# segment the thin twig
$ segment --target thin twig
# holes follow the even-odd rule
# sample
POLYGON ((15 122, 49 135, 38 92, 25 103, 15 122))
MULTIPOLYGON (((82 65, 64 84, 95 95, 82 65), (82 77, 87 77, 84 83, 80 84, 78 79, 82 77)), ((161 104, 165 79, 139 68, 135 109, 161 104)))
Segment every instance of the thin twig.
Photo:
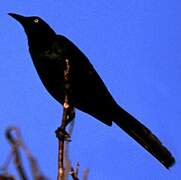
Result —
POLYGON ((72 166, 71 168, 70 175, 71 175, 73 180, 79 180, 78 176, 79 170, 79 168, 80 166, 78 161, 75 168, 75 170, 72 166))
MULTIPOLYGON (((58 157, 58 178, 56 179, 60 180, 64 180, 64 140, 62 137, 61 141, 59 138, 59 142, 58 157)), ((65 122, 67 118, 67 108, 64 107, 63 116, 62 122, 62 126, 60 126, 64 128, 63 131, 65 128, 65 122)))
MULTIPOLYGON (((71 137, 73 129, 73 125, 74 121, 73 120, 75 116, 74 107, 71 106, 69 101, 71 97, 71 90, 72 92, 70 81, 70 67, 71 69, 70 63, 68 59, 65 60, 64 77, 64 91, 65 97, 63 107, 63 115, 61 125, 56 131, 56 135, 59 141, 58 150, 58 171, 57 180, 64 180, 68 177, 68 173, 70 170, 70 174, 73 179, 74 180, 79 180, 78 176, 79 168, 79 163, 77 163, 75 170, 73 169, 75 168, 71 167, 71 163, 68 154, 69 141, 68 143, 67 139, 71 137), (72 122, 70 126, 69 133, 71 134, 66 133, 65 129, 67 124, 70 122, 72 122), (65 168, 64 166, 64 160, 66 164, 65 168), (66 139, 66 144, 64 143, 65 141, 66 139)), ((86 180, 88 175, 88 171, 86 171, 84 176, 86 180)))
MULTIPOLYGON (((3 173, 4 171, 3 175, 6 174, 8 175, 7 170, 11 160, 14 155, 14 157, 15 161, 14 161, 19 174, 21 179, 27 179, 22 164, 19 152, 20 147, 23 149, 29 161, 32 173, 33 179, 36 180, 46 180, 47 178, 41 174, 36 161, 31 152, 28 148, 24 142, 20 132, 19 128, 18 128, 14 126, 10 126, 12 127, 8 127, 6 131, 6 136, 8 140, 11 143, 12 149, 6 160, 2 166, 1 165, 0 169, 3 173), (13 135, 14 132, 15 138, 13 135)), ((8 177, 10 176, 6 176, 8 177)))
POLYGON ((15 131, 17 137, 19 135, 17 129, 18 128, 12 127, 8 128, 6 130, 6 137, 10 143, 12 147, 14 158, 14 162, 17 170, 21 179, 23 180, 27 180, 27 176, 26 175, 23 167, 22 162, 20 155, 19 148, 19 141, 13 137, 12 132, 15 131))
POLYGON ((70 175, 71 175, 73 180, 79 180, 79 178, 78 178, 76 173, 74 169, 72 168, 71 167, 70 175))
POLYGON ((26 155, 29 161, 30 166, 32 174, 34 180, 45 180, 47 179, 41 172, 39 168, 36 160, 31 152, 24 142, 22 136, 21 137, 19 132, 19 138, 20 144, 26 155))
MULTIPOLYGON (((65 162, 65 166, 64 175, 65 179, 68 179, 68 176, 71 169, 71 163, 69 155, 69 143, 71 142, 67 141, 65 143, 64 154, 65 162)), ((71 138, 72 136, 73 130, 75 121, 73 120, 75 119, 73 119, 70 124, 68 128, 68 133, 70 136, 71 138)))
MULTIPOLYGON (((65 131, 67 120, 71 118, 71 112, 73 108, 71 108, 69 103, 70 89, 71 88, 70 85, 69 81, 70 75, 70 64, 68 59, 65 60, 64 78, 64 84, 65 90, 64 88, 65 97, 63 107, 63 115, 61 125, 59 129, 58 128, 59 134, 61 130, 64 134, 65 132, 65 131)), ((64 149, 65 133, 63 137, 60 137, 57 135, 57 136, 59 140, 58 157, 58 174, 57 179, 60 180, 64 180, 64 149)), ((58 132, 56 133, 58 134, 58 132)))

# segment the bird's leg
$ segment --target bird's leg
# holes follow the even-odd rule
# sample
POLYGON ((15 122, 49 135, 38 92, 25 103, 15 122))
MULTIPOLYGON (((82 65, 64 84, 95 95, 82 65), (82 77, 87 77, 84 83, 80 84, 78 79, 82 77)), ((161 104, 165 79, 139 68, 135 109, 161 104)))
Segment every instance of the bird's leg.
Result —
POLYGON ((55 130, 56 136, 59 140, 71 141, 70 139, 70 135, 65 131, 67 130, 65 130, 68 124, 73 121, 74 117, 75 117, 75 113, 74 108, 70 106, 66 106, 65 102, 64 104, 63 117, 61 126, 57 128, 56 132, 55 130))

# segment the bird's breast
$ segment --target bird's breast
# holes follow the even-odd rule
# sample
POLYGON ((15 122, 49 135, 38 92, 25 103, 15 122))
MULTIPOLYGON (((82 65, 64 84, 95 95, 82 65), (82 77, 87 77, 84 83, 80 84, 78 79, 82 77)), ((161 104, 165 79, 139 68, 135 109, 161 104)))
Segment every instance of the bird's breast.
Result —
POLYGON ((32 57, 33 62, 37 72, 41 80, 45 87, 48 91, 55 99, 61 103, 63 102, 64 98, 64 86, 63 88, 64 80, 64 73, 63 66, 64 62, 63 61, 64 57, 63 52, 61 55, 60 51, 58 54, 56 51, 49 50, 44 51, 44 52, 34 55, 34 53, 30 53, 32 57))

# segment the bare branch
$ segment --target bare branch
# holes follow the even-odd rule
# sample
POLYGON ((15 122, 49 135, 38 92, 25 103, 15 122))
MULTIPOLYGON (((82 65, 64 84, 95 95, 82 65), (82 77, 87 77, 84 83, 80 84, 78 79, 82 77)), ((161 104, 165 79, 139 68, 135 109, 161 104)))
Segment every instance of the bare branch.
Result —
POLYGON ((21 146, 27 156, 27 157, 29 161, 30 166, 32 174, 34 180, 45 180, 47 179, 41 172, 39 168, 36 160, 31 152, 24 142, 22 137, 20 136, 19 135, 19 140, 21 144, 21 146))
POLYGON ((1 169, 4 168, 4 171, 8 169, 7 168, 10 162, 12 156, 14 156, 15 160, 15 164, 21 178, 22 179, 27 179, 25 173, 24 169, 23 168, 22 163, 19 152, 20 147, 24 150, 25 154, 26 154, 29 161, 32 173, 33 179, 36 180, 46 180, 47 178, 43 176, 40 172, 40 169, 39 169, 36 161, 31 152, 28 148, 24 142, 19 129, 16 127, 12 126, 12 127, 7 128, 6 132, 6 136, 8 140, 11 143, 12 147, 12 151, 3 165, 1 169), (15 133, 15 137, 14 138, 13 133, 15 133))
MULTIPOLYGON (((67 141, 65 143, 64 153, 65 163, 64 177, 67 178, 68 178, 69 173, 71 169, 71 162, 69 156, 69 143, 71 142, 67 141)), ((71 138, 72 136, 73 130, 75 121, 73 120, 75 119, 73 119, 68 128, 68 133, 70 136, 71 138)))
POLYGON ((72 166, 70 173, 70 175, 71 175, 73 180, 79 180, 78 176, 77 176, 76 172, 73 168, 72 166))
POLYGON ((67 124, 73 120, 74 116, 71 115, 74 114, 74 108, 70 106, 69 102, 70 94, 71 90, 69 89, 71 88, 70 85, 69 81, 70 75, 70 64, 68 59, 65 60, 64 78, 64 84, 65 90, 64 88, 65 97, 63 107, 63 115, 61 125, 56 131, 56 135, 59 141, 58 156, 58 174, 57 179, 60 180, 64 180, 64 141, 66 140, 70 141, 70 136, 65 130, 67 124))
MULTIPOLYGON (((75 171, 73 167, 71 167, 71 163, 68 155, 70 138, 72 134, 73 129, 74 121, 73 122, 75 116, 74 107, 72 107, 70 102, 71 94, 72 88, 71 90, 70 77, 70 70, 71 68, 70 63, 68 59, 65 60, 64 77, 64 91, 65 97, 63 107, 63 115, 61 125, 55 132, 57 137, 59 141, 58 150, 58 171, 57 180, 65 180, 68 176, 69 173, 68 173, 70 170, 70 174, 73 179, 74 180, 79 180, 78 176, 79 168, 79 163, 76 164, 76 166, 75 171), (64 130, 69 123, 72 122, 69 128, 69 134, 64 130), (64 166, 64 161, 66 164, 65 168, 64 166), (66 140, 66 145, 65 143, 66 140)), ((84 174, 85 180, 86 180, 88 175, 88 171, 87 170, 84 174)))
POLYGON ((6 131, 6 137, 10 143, 12 147, 13 152, 14 160, 15 165, 21 179, 23 180, 27 180, 27 176, 26 175, 23 167, 22 162, 20 155, 19 148, 19 141, 14 137, 13 136, 12 132, 14 131, 16 134, 16 136, 19 136, 19 130, 18 132, 17 128, 13 127, 9 127, 11 128, 7 128, 6 131))
POLYGON ((79 170, 79 168, 80 166, 78 161, 75 168, 75 171, 73 167, 71 167, 70 175, 71 175, 73 180, 79 180, 78 176, 79 170))

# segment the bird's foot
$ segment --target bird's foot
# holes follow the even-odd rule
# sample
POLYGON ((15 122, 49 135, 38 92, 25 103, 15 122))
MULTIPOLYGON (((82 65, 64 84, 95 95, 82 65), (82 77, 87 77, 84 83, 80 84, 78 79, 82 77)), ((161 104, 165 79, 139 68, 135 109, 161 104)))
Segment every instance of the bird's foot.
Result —
POLYGON ((65 130, 60 127, 56 129, 55 132, 57 138, 61 141, 69 141, 70 142, 71 141, 71 137, 70 136, 65 130))

